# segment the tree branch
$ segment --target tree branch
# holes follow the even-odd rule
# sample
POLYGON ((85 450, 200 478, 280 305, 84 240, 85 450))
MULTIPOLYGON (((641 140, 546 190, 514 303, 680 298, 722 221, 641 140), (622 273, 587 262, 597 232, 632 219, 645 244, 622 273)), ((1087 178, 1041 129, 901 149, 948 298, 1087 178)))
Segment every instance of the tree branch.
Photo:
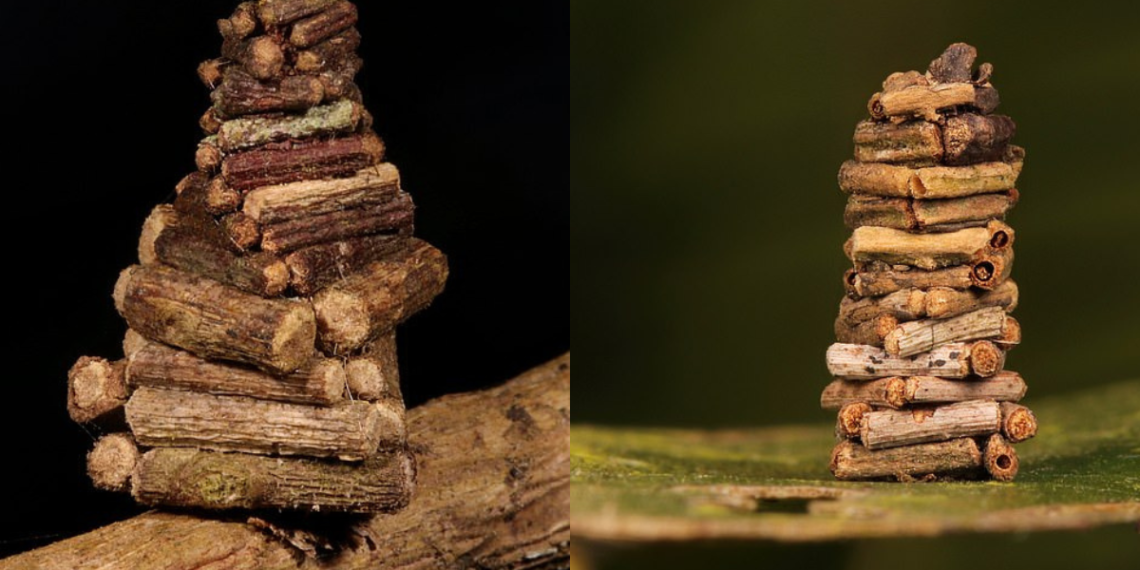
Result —
POLYGON ((418 462, 417 492, 409 507, 398 513, 342 523, 341 533, 361 536, 357 544, 328 552, 322 561, 259 526, 184 514, 155 511, 1 561, 0 570, 30 569, 53 570, 142 570, 154 568, 186 570, 289 569, 438 569, 442 568, 521 569, 569 568, 569 502, 570 358, 567 354, 495 388, 478 392, 445 396, 408 412, 409 444, 418 462))

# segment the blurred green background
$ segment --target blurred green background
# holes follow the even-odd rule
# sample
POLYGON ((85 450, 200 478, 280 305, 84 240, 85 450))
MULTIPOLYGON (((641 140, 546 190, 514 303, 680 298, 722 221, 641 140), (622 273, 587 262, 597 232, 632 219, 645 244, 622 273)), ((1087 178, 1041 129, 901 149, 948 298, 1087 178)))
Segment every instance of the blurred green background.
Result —
POLYGON ((574 422, 708 427, 830 421, 832 414, 818 410, 818 393, 829 380, 823 361, 842 289, 845 198, 835 183, 839 165, 852 154, 852 129, 866 114, 866 101, 890 72, 924 68, 952 41, 967 41, 979 49, 979 62, 993 62, 1003 112, 1018 122, 1017 143, 1028 150, 1019 204, 1008 219, 1017 232, 1015 278, 1021 287, 1020 319, 1025 343, 1011 354, 1007 366, 1024 374, 1032 397, 1140 376, 1140 190, 1136 175, 1140 152, 1140 5, 1134 3, 1056 2, 820 2, 669 1, 615 2, 572 1, 572 328, 580 359, 574 394, 574 422))
MULTIPOLYGON (((1140 3, 1081 2, 640 1, 572 0, 572 328, 579 359, 574 391, 574 423, 715 427, 832 421, 832 414, 818 409, 818 393, 829 380, 823 361, 842 289, 845 198, 835 184, 839 165, 852 154, 852 129, 866 114, 866 101, 891 71, 922 70, 950 43, 963 40, 979 48, 979 62, 993 62, 1004 113, 1019 124, 1015 141, 1029 152, 1019 185, 1022 201, 1008 219, 1017 231, 1015 278, 1021 287, 1020 319, 1025 339, 1007 363, 1030 383, 1029 398, 1140 376, 1140 111, 1140 3)), ((1088 533, 882 541, 782 547, 763 543, 590 547, 595 569, 623 568, 879 567, 885 561, 919 561, 937 568, 1020 567, 1029 561, 1037 568, 1135 568, 1140 556, 1138 530, 1118 527, 1088 533)))

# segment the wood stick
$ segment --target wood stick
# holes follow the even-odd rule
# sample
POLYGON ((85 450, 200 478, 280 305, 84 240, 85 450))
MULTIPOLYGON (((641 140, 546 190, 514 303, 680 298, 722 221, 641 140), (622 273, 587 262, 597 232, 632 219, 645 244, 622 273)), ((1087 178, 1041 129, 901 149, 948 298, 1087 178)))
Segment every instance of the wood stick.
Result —
POLYGON ((291 139, 304 139, 353 132, 359 126, 362 116, 362 107, 354 102, 343 100, 309 109, 303 115, 241 117, 222 123, 217 140, 217 148, 227 153, 291 139))
POLYGON ((361 270, 373 262, 385 259, 408 245, 408 237, 400 235, 380 234, 353 238, 301 248, 285 256, 285 261, 290 271, 290 285, 295 293, 305 296, 311 296, 327 286, 361 270))
POLYGON ((78 359, 68 372, 68 411, 72 420, 80 424, 96 422, 114 423, 118 414, 129 396, 130 392, 124 379, 125 361, 110 362, 104 358, 84 356, 78 359))
POLYGON ((316 311, 320 345, 325 352, 331 354, 344 354, 362 347, 365 343, 381 334, 389 331, 396 325, 427 306, 443 290, 448 274, 447 258, 442 252, 423 241, 414 239, 407 250, 392 259, 373 263, 364 270, 320 291, 313 299, 313 306, 316 311))
POLYGON ((1019 460, 1015 450, 1000 434, 995 433, 988 438, 985 445, 983 461, 986 470, 995 480, 1008 482, 1015 478, 1019 469, 1019 460))
POLYGON ((844 161, 839 173, 839 183, 841 190, 850 194, 863 194, 890 197, 907 197, 925 199, 953 198, 1004 191, 1015 187, 1022 161, 1015 158, 1006 161, 981 163, 965 166, 934 166, 915 169, 890 164, 844 161))
POLYGON ((142 505, 211 509, 264 509, 306 511, 325 513, 380 513, 397 511, 407 506, 415 487, 415 459, 404 450, 378 454, 360 465, 346 464, 300 458, 269 458, 250 455, 175 448, 156 448, 144 454, 132 479, 132 496, 142 505))
POLYGON ((1001 160, 1005 153, 1007 145, 1016 132, 1016 125, 1009 117, 1001 115, 983 115, 968 113, 947 118, 946 122, 942 129, 943 144, 945 149, 944 163, 948 165, 964 165, 1001 160))
POLYGON ((1037 420, 1034 413, 1027 407, 1008 401, 1000 403, 1002 418, 1002 427, 1001 431, 1006 441, 1016 444, 1032 438, 1036 435, 1038 427, 1037 420))
POLYGON ((222 81, 224 68, 230 63, 226 58, 216 58, 201 62, 197 69, 197 73, 200 80, 207 88, 212 90, 218 86, 222 81))
POLYGON ((259 223, 266 224, 331 213, 358 207, 386 203, 401 190, 399 172, 392 163, 382 163, 362 170, 349 178, 326 180, 309 180, 259 188, 248 193, 243 207, 244 212, 259 223))
POLYGON ((946 83, 930 85, 912 85, 900 90, 876 93, 869 104, 872 117, 877 119, 890 118, 906 118, 915 117, 932 122, 939 122, 943 118, 937 111, 960 106, 972 105, 976 99, 974 85, 970 83, 946 83))
POLYGON ((349 61, 361 44, 361 36, 357 28, 349 28, 339 34, 296 53, 294 65, 298 72, 305 73, 319 73, 330 70, 341 70, 356 64, 349 61))
POLYGON ((907 288, 879 297, 865 298, 856 300, 846 296, 841 299, 837 323, 841 321, 848 326, 854 327, 868 321, 877 319, 884 315, 890 315, 898 321, 906 321, 918 319, 927 316, 927 292, 923 290, 914 288, 907 288))
MULTIPOLYGON (((1000 307, 1008 313, 1013 311, 1018 304, 1019 292, 1016 282, 1010 278, 991 291, 968 289, 954 289, 946 287, 933 287, 925 290, 914 288, 902 289, 881 297, 869 297, 856 300, 845 296, 840 303, 839 317, 847 326, 854 326, 883 315, 890 315, 901 321, 907 321, 928 318, 944 319, 987 307, 1000 307)), ((1006 331, 1010 330, 1007 322, 1006 331)))
POLYGON ((991 219, 1001 220, 1016 203, 1018 195, 1015 189, 1004 192, 938 200, 918 200, 907 198, 887 198, 875 196, 850 195, 844 214, 845 225, 853 229, 863 226, 877 226, 911 231, 934 232, 948 226, 971 227, 985 226, 991 219))
POLYGON ((928 68, 928 75, 935 83, 959 83, 970 82, 972 69, 977 56, 977 49, 967 43, 957 42, 948 46, 940 56, 932 61, 928 68))
POLYGON ((247 1, 239 4, 229 18, 218 20, 218 28, 220 33, 225 39, 238 40, 244 39, 254 33, 258 28, 257 11, 257 2, 247 1))
POLYGON ((216 135, 220 130, 223 121, 218 115, 215 109, 212 107, 207 109, 199 119, 199 125, 200 127, 206 135, 216 135))
POLYGON ((1007 351, 1012 349, 1021 343, 1022 335, 1021 327, 1018 321, 1011 316, 1007 316, 1003 328, 1002 336, 998 338, 994 339, 994 343, 1007 351))
POLYGON ((943 344, 996 338, 1000 338, 1004 333, 1007 317, 1002 307, 987 307, 947 319, 926 319, 901 323, 884 335, 882 342, 887 353, 897 357, 906 357, 930 351, 943 344))
POLYGON ((387 401, 397 405, 402 414, 403 401, 396 347, 396 336, 394 331, 381 335, 362 350, 362 354, 349 359, 345 365, 345 369, 349 390, 354 398, 369 401, 387 401))
POLYGON ((218 140, 216 135, 211 135, 202 140, 198 146, 195 155, 195 162, 199 171, 209 174, 216 173, 220 166, 223 158, 223 153, 218 144, 218 140))
POLYGON ((289 36, 290 43, 297 48, 306 48, 317 44, 338 34, 355 25, 358 20, 357 8, 353 3, 346 1, 341 1, 333 4, 321 12, 294 23, 289 36))
POLYGON ((317 358, 301 370, 285 376, 272 376, 257 370, 235 365, 209 361, 158 343, 146 342, 144 346, 135 349, 126 368, 126 380, 131 387, 182 390, 220 395, 246 396, 257 399, 314 405, 333 405, 344 401, 346 382, 345 365, 339 359, 317 358))
POLYGON ((344 402, 334 407, 310 406, 246 398, 150 388, 138 388, 125 407, 128 422, 137 441, 142 446, 165 447, 192 447, 221 451, 234 451, 263 455, 293 455, 334 458, 344 461, 360 461, 373 456, 379 448, 389 449, 405 445, 405 428, 390 415, 382 413, 375 404, 360 401, 344 402))
POLYGON ((837 416, 837 422, 835 430, 836 437, 849 439, 858 438, 860 435, 860 429, 865 415, 873 411, 873 408, 868 403, 862 402, 852 402, 842 406, 837 416))
POLYGON ((248 73, 257 80, 266 81, 283 78, 286 62, 286 55, 283 47, 274 36, 258 36, 246 40, 242 40, 235 37, 226 38, 222 45, 222 55, 241 66, 248 73))
POLYGON ((122 347, 125 359, 129 360, 134 353, 150 344, 150 341, 137 332, 132 329, 127 329, 122 342, 122 347))
POLYGON ((173 205, 165 204, 160 204, 155 207, 144 221, 137 250, 139 263, 145 265, 152 265, 158 263, 157 253, 155 252, 154 245, 158 235, 165 231, 167 227, 177 223, 178 216, 173 205))
POLYGON ((380 163, 384 155, 384 144, 374 133, 349 137, 320 140, 292 141, 280 143, 272 143, 259 148, 226 156, 222 164, 222 173, 227 183, 233 188, 245 192, 261 187, 305 180, 348 177, 367 167, 380 163))
POLYGON ((279 112, 292 112, 303 111, 320 103, 325 98, 324 88, 320 79, 309 76, 286 76, 278 82, 261 82, 238 66, 230 66, 224 69, 222 83, 210 94, 218 116, 223 119, 228 119, 243 115, 279 112))
POLYGON ((248 251, 260 244, 262 236, 259 224, 243 212, 237 212, 224 216, 220 221, 223 229, 230 242, 240 251, 248 251))
POLYGON ((201 171, 197 177, 184 179, 185 183, 178 192, 174 204, 175 209, 181 214, 198 217, 205 217, 223 215, 234 211, 241 207, 242 199, 241 194, 226 184, 223 178, 218 176, 209 179, 201 171))
POLYGON ((99 438, 94 447, 87 455, 86 462, 88 475, 95 487, 102 490, 121 492, 128 490, 132 473, 137 465, 140 456, 139 451, 130 433, 112 433, 99 438))
MULTIPOLYGON (((417 498, 398 513, 363 521, 355 527, 357 533, 374 538, 374 547, 347 548, 338 553, 334 565, 338 568, 388 568, 404 570, 438 568, 441 562, 458 561, 487 570, 563 568, 568 564, 570 464, 570 371, 568 354, 503 386, 482 392, 448 396, 409 411, 409 448, 417 455, 417 498)), ((204 568, 222 561, 231 568, 259 568, 263 570, 297 570, 300 551, 242 521, 200 517, 193 514, 155 511, 0 562, 1 569, 34 568, 41 570, 133 570, 150 567, 204 568)), ((303 566, 321 565, 312 559, 303 566)))
POLYGON ((264 299, 189 273, 157 265, 129 267, 121 273, 114 292, 115 306, 131 328, 149 338, 193 352, 201 357, 248 363, 271 372, 283 374, 295 371, 312 360, 315 337, 315 320, 311 305, 300 300, 264 299))
POLYGON ((973 287, 985 290, 994 290, 1007 280, 1012 268, 1014 256, 1012 248, 1005 248, 996 252, 985 252, 970 264, 929 271, 914 269, 904 266, 900 269, 869 266, 860 270, 849 270, 844 277, 848 295, 857 298, 885 295, 907 288, 929 289, 934 287, 957 289, 966 289, 973 287))
POLYGON ((830 469, 835 477, 840 480, 897 479, 901 481, 907 481, 932 475, 948 475, 971 474, 982 469, 982 453, 975 442, 968 437, 954 440, 870 451, 855 441, 841 441, 832 451, 830 469))
POLYGON ((319 73, 316 77, 321 84, 325 101, 332 101, 340 99, 347 99, 359 103, 363 101, 362 93, 354 81, 355 76, 363 66, 363 60, 355 55, 347 56, 336 69, 328 69, 319 73))
POLYGON ((855 161, 898 164, 914 167, 939 165, 944 153, 942 135, 937 124, 924 121, 912 121, 900 124, 895 124, 864 120, 856 126, 854 137, 855 151, 855 161))
POLYGON ((387 202, 281 222, 262 226, 261 248, 267 251, 282 255, 294 250, 319 244, 335 242, 357 237, 378 234, 411 235, 414 228, 414 205, 411 198, 407 193, 400 191, 389 196, 387 202))
POLYGON ((912 266, 926 271, 970 263, 980 258, 983 254, 1010 248, 1014 240, 1014 230, 1001 221, 993 220, 984 228, 970 228, 948 233, 936 234, 914 234, 891 228, 867 226, 856 228, 852 234, 850 257, 855 263, 878 261, 889 264, 912 266))
POLYGON ((971 375, 990 377, 997 373, 1004 364, 1004 352, 987 340, 971 343, 953 343, 940 346, 926 354, 915 357, 900 358, 889 355, 885 350, 871 346, 837 343, 830 345, 826 357, 829 373, 838 378, 849 380, 870 380, 893 376, 933 376, 945 378, 965 378, 971 375))
MULTIPOLYGON (((992 377, 968 381, 944 379, 930 376, 890 377, 869 381, 834 380, 823 391, 820 402, 823 409, 837 410, 848 404, 860 402, 879 407, 899 408, 915 404, 949 403, 973 400, 993 400, 1001 402, 1017 402, 1024 396, 1027 388, 1023 379, 1016 372, 1002 371, 992 377)), ((1003 419, 1006 410, 1003 406, 1003 419)))
POLYGON ((845 343, 876 346, 882 347, 885 339, 890 333, 898 328, 899 322, 897 318, 887 313, 854 325, 847 324, 841 316, 835 320, 834 327, 837 342, 845 343))
MULTIPOLYGON (((290 276, 288 268, 283 260, 267 252, 259 252, 244 256, 230 241, 224 230, 211 220, 194 219, 180 220, 175 217, 172 224, 170 219, 153 237, 154 243, 148 249, 154 251, 157 261, 177 269, 202 276, 263 297, 274 297, 284 292, 289 283, 290 276)), ((145 232, 144 236, 151 237, 152 232, 145 232)))
POLYGON ((268 27, 278 27, 319 12, 326 9, 338 0, 259 0, 257 14, 262 23, 268 27))
POLYGON ((859 435, 863 445, 872 450, 949 440, 964 437, 993 434, 1000 431, 1002 417, 999 405, 995 401, 984 400, 960 402, 946 405, 902 410, 886 410, 869 412, 863 415, 859 435))

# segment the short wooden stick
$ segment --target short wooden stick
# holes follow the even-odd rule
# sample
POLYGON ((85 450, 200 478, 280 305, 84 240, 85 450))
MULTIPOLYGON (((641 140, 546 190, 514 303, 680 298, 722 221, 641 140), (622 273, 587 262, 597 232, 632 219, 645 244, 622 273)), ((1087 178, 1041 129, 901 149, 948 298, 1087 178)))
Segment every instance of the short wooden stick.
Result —
POLYGON ((1011 118, 1001 115, 983 115, 972 113, 966 113, 947 118, 942 128, 942 136, 945 153, 943 159, 946 165, 962 165, 999 160, 1004 156, 1007 145, 1016 132, 1016 127, 1011 118))
POLYGON ((1024 396, 1027 387, 1020 375, 1011 371, 1002 371, 992 377, 973 380, 952 380, 928 376, 891 377, 870 381, 833 380, 822 392, 820 402, 823 409, 839 409, 848 404, 861 402, 880 407, 900 408, 908 405, 946 403, 988 399, 1003 402, 1017 402, 1024 396))
POLYGON ((148 342, 135 349, 125 370, 129 386, 184 390, 221 395, 247 396, 257 399, 316 405, 331 405, 341 402, 345 398, 346 375, 343 363, 339 359, 317 358, 297 372, 284 376, 272 376, 257 370, 236 365, 210 361, 159 343, 148 342))
POLYGON ((370 264, 393 255, 408 245, 408 238, 402 235, 378 234, 358 237, 301 248, 286 255, 285 260, 290 272, 290 285, 295 293, 310 297, 325 287, 361 270, 370 264))
POLYGON ((850 257, 856 264, 876 261, 894 265, 906 265, 925 270, 931 270, 971 263, 986 253, 1012 248, 1015 233, 1012 228, 1000 221, 992 220, 983 228, 969 228, 947 233, 931 234, 914 234, 898 229, 868 226, 855 228, 851 240, 850 257))
POLYGON ((933 376, 945 378, 964 378, 971 375, 990 377, 997 373, 1004 363, 1004 352, 988 341, 979 341, 972 343, 953 343, 939 346, 928 353, 913 357, 900 358, 891 356, 883 349, 865 345, 835 343, 828 348, 826 360, 829 372, 835 377, 850 380, 871 380, 894 376, 933 376))
POLYGON ((127 433, 114 433, 99 438, 94 447, 88 454, 86 459, 87 473, 95 487, 102 490, 117 492, 128 491, 131 475, 137 465, 140 455, 139 451, 131 435, 127 433))
POLYGON ((384 203, 401 191, 399 172, 392 163, 383 163, 358 171, 353 177, 327 180, 309 180, 259 188, 247 193, 242 210, 253 219, 263 224, 273 223, 337 212, 347 209, 384 203))
POLYGON ((149 338, 193 352, 201 357, 249 363, 274 373, 288 373, 299 369, 313 358, 316 330, 312 306, 305 300, 265 299, 189 273, 157 265, 129 267, 122 272, 116 285, 114 296, 116 307, 131 328, 149 338))
POLYGON ((253 149, 226 156, 222 163, 222 175, 229 186, 241 192, 247 192, 256 188, 306 180, 348 177, 367 167, 380 163, 384 155, 384 144, 374 133, 339 138, 283 142, 269 144, 253 149))
POLYGON ((974 439, 962 438, 953 440, 870 451, 855 441, 841 441, 832 451, 830 469, 836 478, 842 480, 894 479, 905 480, 931 475, 953 475, 977 473, 982 467, 982 453, 974 439))
POLYGON ((270 143, 294 139, 301 139, 347 133, 356 130, 361 121, 363 109, 360 105, 351 101, 343 100, 326 105, 318 106, 307 110, 304 114, 287 116, 262 116, 242 117, 223 122, 220 127, 217 140, 217 148, 221 151, 229 153, 270 143))
POLYGON ((396 402, 403 408, 403 401, 396 347, 396 335, 393 331, 381 335, 362 350, 362 354, 350 358, 345 365, 348 385, 352 397, 368 401, 387 401, 396 402))
POLYGON ((995 433, 986 440, 983 460, 986 471, 996 480, 1005 482, 1012 481, 1016 476, 1019 470, 1019 458, 1013 447, 1003 438, 1001 434, 995 433))
POLYGON ((941 131, 937 124, 920 120, 896 124, 864 120, 857 125, 854 133, 855 159, 859 162, 870 162, 899 164, 914 167, 935 165, 940 162, 944 152, 941 131))
POLYGON ((852 229, 864 226, 876 226, 925 233, 945 233, 953 228, 960 229, 985 226, 992 219, 1002 220, 1017 201, 1017 191, 1010 190, 1005 192, 936 200, 922 200, 907 198, 871 196, 854 194, 849 197, 844 215, 845 224, 852 229))
POLYGON ((140 235, 137 251, 140 265, 152 265, 158 263, 158 258, 154 245, 159 235, 177 223, 178 219, 174 206, 167 204, 160 204, 155 207, 144 221, 140 235))
POLYGON ((864 416, 873 411, 872 405, 864 402, 852 402, 841 407, 837 415, 837 421, 835 431, 837 437, 850 439, 860 437, 860 431, 864 416))
POLYGON ((272 36, 265 35, 242 40, 234 37, 226 38, 222 45, 222 55, 239 65, 254 78, 263 81, 279 79, 283 76, 286 64, 286 51, 276 38, 272 36))
POLYGON ((260 400, 236 396, 221 396, 175 390, 141 388, 136 390, 126 405, 126 416, 139 445, 159 447, 193 447, 223 451, 235 451, 263 455, 296 455, 334 458, 344 461, 359 461, 374 455, 379 448, 390 449, 404 445, 405 426, 372 403, 360 401, 345 402, 333 407, 311 406, 260 400))
POLYGON ((1006 351, 1011 350, 1022 342, 1022 330, 1019 322, 1011 316, 1007 316, 1002 331, 1002 335, 993 341, 1006 351))
POLYGON ((350 28, 307 49, 296 52, 295 67, 300 73, 318 73, 329 70, 342 69, 347 65, 352 66, 349 62, 354 55, 361 42, 361 34, 354 28, 350 28))
POLYGON ((1009 443, 1019 443, 1032 438, 1036 435, 1038 427, 1037 420, 1034 413, 1027 407, 1011 402, 1001 402, 1002 422, 1002 434, 1009 443))
POLYGON ((902 323, 897 325, 884 336, 883 343, 887 353, 899 357, 906 357, 930 351, 936 347, 947 343, 999 338, 1003 336, 1007 319, 1004 309, 1000 307, 988 307, 946 319, 927 319, 902 323))
POLYGON ((939 406, 900 410, 884 410, 865 413, 862 418, 859 436, 864 446, 871 450, 933 442, 996 433, 1001 430, 1002 414, 998 403, 988 400, 962 402, 939 406))
POLYGON ((343 0, 333 4, 321 12, 294 23, 289 35, 289 41, 295 48, 306 48, 312 46, 340 33, 356 24, 358 20, 357 8, 353 3, 343 0))
POLYGON ((210 95, 219 118, 228 119, 243 115, 279 112, 301 112, 321 103, 325 96, 325 91, 321 80, 315 77, 299 75, 285 77, 279 81, 263 83, 237 66, 229 66, 224 69, 222 82, 210 95))
POLYGON ((218 20, 218 29, 223 38, 241 40, 254 33, 258 27, 257 12, 257 2, 251 0, 239 4, 229 18, 218 20))
MULTIPOLYGON (((839 174, 839 186, 845 193, 891 197, 907 197, 923 199, 942 199, 1005 191, 1016 187, 1017 176, 1021 167, 1019 159, 1015 156, 1004 161, 979 163, 967 166, 934 166, 915 169, 897 165, 848 161, 842 165, 839 174)), ((1006 149, 1007 157, 1016 152, 1006 149)))
POLYGON ((328 354, 344 354, 357 349, 380 334, 389 331, 397 324, 426 307, 442 291, 448 275, 447 259, 442 252, 423 241, 417 239, 411 241, 408 249, 390 259, 373 263, 360 272, 320 291, 312 300, 316 311, 321 347, 328 354))
POLYGON ((289 283, 289 269, 283 260, 267 252, 260 252, 244 255, 231 241, 226 232, 210 219, 193 218, 181 220, 176 218, 168 220, 155 236, 150 232, 144 232, 144 236, 153 237, 155 241, 148 249, 153 250, 158 261, 172 267, 208 278, 263 297, 274 297, 284 292, 289 283))
POLYGON ((326 243, 331 243, 364 236, 380 234, 410 236, 414 229, 414 214, 415 206, 410 196, 405 192, 400 191, 386 195, 381 203, 285 221, 261 226, 261 249, 275 254, 284 255, 294 250, 326 243))
POLYGON ((993 290, 1006 281, 1011 273, 1014 257, 1013 248, 1006 248, 996 252, 984 252, 969 264, 928 271, 902 266, 894 266, 872 263, 862 268, 849 270, 844 276, 845 287, 850 297, 859 298, 886 295, 907 288, 927 289, 934 288, 947 288, 963 290, 973 287, 985 290, 993 290))
POLYGON ((841 316, 836 319, 834 326, 837 341, 843 343, 877 346, 881 347, 888 336, 900 326, 897 318, 889 314, 884 314, 854 325, 847 324, 841 316))
POLYGON ((84 356, 78 359, 68 372, 68 411, 72 420, 78 423, 88 423, 115 419, 111 416, 118 415, 130 394, 124 375, 126 363, 124 360, 113 362, 97 357, 84 356))
POLYGON ((278 27, 319 12, 334 4, 338 0, 258 0, 257 14, 262 23, 268 27, 278 27))
POLYGON ((345 464, 301 458, 271 458, 242 454, 213 452, 193 449, 158 448, 147 452, 141 458, 132 482, 132 495, 140 504, 211 509, 277 509, 321 512, 379 513, 396 511, 406 506, 413 493, 416 469, 413 457, 404 450, 381 453, 359 465, 345 464))

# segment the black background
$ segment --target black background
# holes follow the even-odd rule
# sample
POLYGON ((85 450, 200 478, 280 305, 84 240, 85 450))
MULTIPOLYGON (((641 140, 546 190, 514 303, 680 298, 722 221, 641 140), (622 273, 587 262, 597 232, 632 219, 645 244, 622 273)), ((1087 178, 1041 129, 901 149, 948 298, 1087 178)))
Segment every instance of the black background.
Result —
MULTIPOLYGON (((140 224, 154 204, 172 199, 174 183, 193 169, 199 117, 209 104, 207 91, 194 74, 197 63, 220 52, 214 21, 229 14, 236 2, 97 2, 58 0, 20 3, 4 8, 2 118, 6 148, 0 158, 4 170, 6 325, 8 335, 0 431, 6 443, 0 456, 3 496, 0 518, 0 556, 29 549, 136 513, 130 498, 93 491, 84 473, 84 455, 97 435, 69 422, 66 411, 66 371, 81 354, 119 358, 124 327, 109 296, 119 271, 133 262, 140 224)), ((523 1, 503 3, 359 3, 365 67, 357 80, 404 183, 417 202, 417 233, 449 254, 452 275, 446 291, 428 311, 401 327, 399 351, 405 391, 410 406, 441 394, 494 384, 569 349, 569 14, 560 3, 523 1)))

